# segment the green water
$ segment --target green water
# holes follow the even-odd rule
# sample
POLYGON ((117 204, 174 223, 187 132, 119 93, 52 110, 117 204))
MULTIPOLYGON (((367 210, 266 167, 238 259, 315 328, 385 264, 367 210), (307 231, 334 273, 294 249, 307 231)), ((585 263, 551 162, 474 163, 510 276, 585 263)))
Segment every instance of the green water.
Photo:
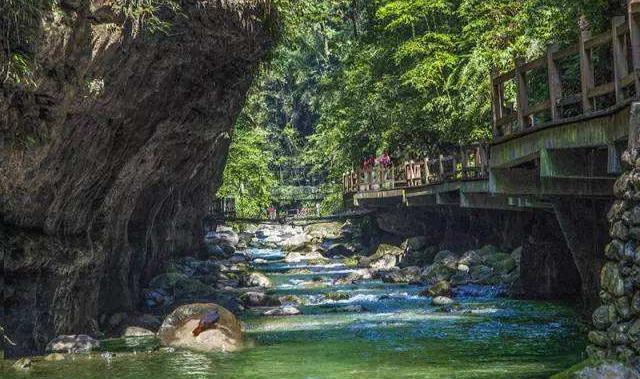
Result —
MULTIPOLYGON (((160 350, 149 352, 156 344, 152 341, 120 340, 105 343, 115 356, 95 355, 62 362, 37 362, 27 374, 6 368, 0 372, 2 378, 232 378, 507 378, 546 378, 583 359, 584 342, 576 326, 576 315, 566 306, 545 302, 520 301, 497 298, 487 289, 474 288, 475 296, 459 295, 460 309, 450 313, 442 313, 430 304, 429 299, 418 296, 419 286, 385 284, 372 280, 355 286, 333 286, 330 279, 344 274, 349 269, 338 264, 311 266, 273 261, 257 268, 268 273, 275 285, 275 294, 294 294, 305 300, 306 305, 299 307, 304 315, 285 317, 264 317, 248 312, 242 317, 252 346, 240 352, 223 354, 203 354, 184 351, 171 352, 160 350), (347 292, 352 296, 349 300, 329 301, 322 294, 337 291, 347 292), (288 270, 305 268, 313 273, 293 274, 288 270)), ((254 251, 254 255, 261 256, 274 253, 254 251)))

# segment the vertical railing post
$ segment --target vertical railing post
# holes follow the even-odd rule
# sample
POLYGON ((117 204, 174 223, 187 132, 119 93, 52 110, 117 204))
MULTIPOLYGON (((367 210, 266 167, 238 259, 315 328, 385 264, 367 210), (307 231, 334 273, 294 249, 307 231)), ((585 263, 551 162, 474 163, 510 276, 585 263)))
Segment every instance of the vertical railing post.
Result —
POLYGON ((463 178, 467 178, 468 174, 468 153, 462 146, 460 149, 462 168, 462 176, 463 178))
POLYGON ((636 98, 640 96, 640 76, 637 74, 640 69, 640 25, 637 18, 640 11, 640 0, 629 0, 629 12, 628 16, 629 22, 630 39, 632 62, 633 66, 631 70, 634 77, 636 98))
POLYGON ((590 27, 589 22, 583 14, 579 21, 580 32, 579 45, 580 61, 582 101, 583 113, 584 114, 591 112, 593 108, 589 95, 590 90, 594 87, 594 75, 592 65, 592 57, 591 50, 586 48, 585 43, 591 36, 590 27))
POLYGON ((528 127, 527 117, 528 109, 528 98, 527 94, 528 92, 526 78, 526 73, 522 69, 522 65, 523 63, 521 59, 517 59, 516 62, 515 74, 517 94, 516 100, 517 102, 517 106, 518 126, 521 131, 528 127))
POLYGON ((444 177, 444 164, 443 160, 444 158, 442 154, 440 154, 439 157, 439 172, 440 176, 439 177, 439 181, 442 181, 444 177))
POLYGON ((498 120, 504 116, 504 111, 503 106, 504 106, 503 83, 496 80, 498 73, 496 68, 492 68, 490 72, 491 89, 492 97, 493 128, 493 132, 494 138, 499 137, 498 120))
POLYGON ((618 32, 620 28, 625 22, 625 16, 619 16, 612 19, 612 44, 613 60, 614 82, 616 101, 618 104, 624 102, 624 95, 622 81, 628 74, 628 68, 627 59, 625 53, 625 46, 621 40, 618 32))
POLYGON ((424 184, 427 185, 429 184, 430 171, 429 164, 429 158, 425 158, 424 160, 425 168, 425 175, 424 184))
POLYGON ((547 52, 548 84, 550 105, 552 121, 560 120, 561 115, 558 103, 562 96, 562 88, 560 71, 553 55, 559 50, 559 46, 554 44, 548 48, 547 52))

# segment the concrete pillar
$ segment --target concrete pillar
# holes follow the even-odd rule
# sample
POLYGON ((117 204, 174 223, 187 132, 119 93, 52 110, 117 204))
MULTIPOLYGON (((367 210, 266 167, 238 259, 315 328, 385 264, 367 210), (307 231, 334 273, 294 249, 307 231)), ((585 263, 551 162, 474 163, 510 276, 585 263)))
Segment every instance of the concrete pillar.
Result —
POLYGON ((599 282, 599 275, 603 259, 602 252, 607 240, 606 230, 608 230, 606 216, 609 204, 605 201, 584 199, 561 199, 553 202, 554 211, 560 227, 579 273, 580 273, 582 298, 585 310, 589 313, 595 309, 598 304, 599 282))

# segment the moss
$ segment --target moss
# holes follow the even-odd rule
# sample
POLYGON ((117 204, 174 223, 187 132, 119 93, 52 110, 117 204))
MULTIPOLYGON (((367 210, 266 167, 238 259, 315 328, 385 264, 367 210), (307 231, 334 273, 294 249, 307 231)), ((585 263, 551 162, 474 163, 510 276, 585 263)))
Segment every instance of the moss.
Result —
POLYGON ((346 292, 330 292, 325 294, 325 298, 330 300, 337 301, 343 300, 347 300, 350 298, 350 294, 346 292))
POLYGON ((574 379, 576 373, 589 366, 590 366, 596 363, 591 359, 587 359, 581 362, 580 362, 561 372, 550 377, 550 379, 574 379))
POLYGON ((351 268, 356 267, 357 267, 358 263, 358 259, 354 257, 344 258, 343 263, 344 265, 351 268))

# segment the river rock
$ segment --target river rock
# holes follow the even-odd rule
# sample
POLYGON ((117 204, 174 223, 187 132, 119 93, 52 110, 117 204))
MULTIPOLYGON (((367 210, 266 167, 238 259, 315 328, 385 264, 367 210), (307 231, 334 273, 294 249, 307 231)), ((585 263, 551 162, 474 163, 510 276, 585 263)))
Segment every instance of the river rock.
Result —
POLYGON ((281 248, 285 251, 301 251, 310 248, 311 238, 305 234, 298 234, 288 238, 280 243, 281 248))
POLYGON ((263 313, 266 316, 291 316, 301 314, 301 312, 298 308, 291 306, 285 306, 278 308, 267 311, 263 313))
POLYGON ((443 296, 439 296, 432 299, 432 304, 438 306, 446 306, 451 305, 455 302, 451 298, 443 296))
POLYGON ((310 237, 315 240, 320 241, 328 239, 337 239, 341 237, 342 231, 342 225, 337 222, 328 222, 324 223, 313 224, 309 225, 304 228, 304 232, 310 237))
POLYGON ((452 252, 447 250, 444 250, 437 253, 434 259, 434 263, 438 263, 443 265, 454 272, 457 269, 458 261, 458 256, 452 252))
POLYGON ((605 362, 595 367, 588 367, 583 369, 576 374, 574 378, 581 379, 640 379, 640 374, 634 369, 624 365, 619 362, 605 362))
POLYGON ((611 341, 608 336, 607 333, 600 331, 590 331, 588 334, 588 338, 590 342, 597 346, 603 347, 606 348, 611 344, 611 341))
POLYGON ((474 250, 471 250, 466 252, 462 255, 458 261, 458 265, 459 264, 465 265, 470 267, 478 264, 482 262, 482 258, 478 252, 474 250))
POLYGON ((474 282, 479 283, 487 283, 493 275, 493 271, 490 267, 483 265, 478 265, 480 266, 475 266, 470 269, 471 278, 474 282))
POLYGON ((271 286, 271 282, 268 277, 261 273, 255 272, 254 272, 245 277, 244 282, 245 287, 246 286, 251 287, 269 287, 271 286))
POLYGON ((603 330, 616 321, 616 313, 614 305, 602 305, 595 310, 592 315, 592 319, 594 327, 598 329, 603 330))
POLYGON ((224 226, 218 226, 215 233, 208 234, 209 239, 215 244, 223 245, 224 244, 232 246, 236 246, 239 241, 239 236, 232 228, 224 226))
POLYGON ((447 266, 442 263, 434 263, 426 268, 421 274, 422 280, 429 284, 434 284, 439 282, 443 280, 449 280, 453 272, 447 266))
POLYGON ((358 265, 359 267, 370 268, 378 270, 388 270, 396 266, 401 262, 404 255, 404 250, 396 246, 385 244, 381 244, 373 255, 369 257, 365 257, 361 259, 358 265))
POLYGON ((140 327, 134 326, 128 326, 124 331, 122 335, 124 337, 136 337, 155 336, 154 332, 148 329, 140 327))
POLYGON ((87 353, 100 347, 100 342, 97 340, 87 335, 62 335, 55 338, 47 344, 46 349, 47 352, 68 353, 87 353))
POLYGON ((604 266, 601 272, 601 286, 608 291, 614 296, 618 297, 624 295, 624 283, 620 274, 620 271, 617 264, 613 262, 607 262, 604 266))
POLYGON ((361 269, 356 271, 351 272, 344 277, 335 280, 335 284, 343 285, 347 285, 352 284, 358 281, 365 280, 373 279, 373 275, 371 271, 367 269, 361 269))
POLYGON ((338 256, 349 257, 355 254, 355 250, 347 246, 346 244, 342 243, 337 243, 329 246, 324 254, 328 257, 334 257, 338 256))
POLYGON ((402 269, 394 267, 390 269, 385 271, 379 271, 376 276, 386 283, 408 283, 415 284, 421 282, 420 272, 420 268, 416 267, 410 267, 402 269))
POLYGON ((25 371, 29 370, 32 366, 33 362, 31 358, 25 357, 17 360, 12 366, 15 369, 21 371, 25 371))
POLYGON ((288 263, 299 263, 304 261, 319 260, 323 260, 327 259, 320 253, 315 251, 308 253, 304 254, 299 252, 291 252, 287 254, 284 260, 288 263))
POLYGON ((258 291, 251 291, 243 294, 240 298, 244 305, 250 307, 273 306, 277 306, 281 305, 281 301, 277 298, 258 291))
POLYGON ((236 351, 241 348, 243 340, 243 334, 241 325, 234 315, 226 309, 216 304, 210 303, 201 303, 184 305, 177 308, 165 319, 158 333, 162 346, 188 349, 203 352, 221 352, 236 351), (220 317, 214 328, 203 331, 196 337, 192 333, 199 324, 201 318, 213 311, 217 311, 220 317))
POLYGON ((426 295, 432 297, 446 296, 450 296, 451 294, 451 286, 449 282, 445 280, 443 280, 429 287, 426 291, 426 295))

